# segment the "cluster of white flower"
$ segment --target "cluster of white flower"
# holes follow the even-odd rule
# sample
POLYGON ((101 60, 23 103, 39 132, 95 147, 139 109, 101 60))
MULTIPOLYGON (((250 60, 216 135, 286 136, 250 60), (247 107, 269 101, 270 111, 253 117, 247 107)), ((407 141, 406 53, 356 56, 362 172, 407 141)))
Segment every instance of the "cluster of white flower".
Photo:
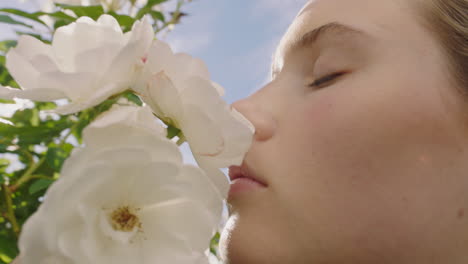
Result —
POLYGON ((132 263, 208 263, 208 258, 204 253, 220 220, 223 202, 227 195, 228 181, 219 168, 240 164, 252 140, 253 126, 240 114, 222 100, 223 88, 209 80, 208 70, 202 62, 186 54, 174 54, 168 45, 153 38, 153 30, 145 20, 136 23, 131 31, 124 34, 113 17, 104 14, 96 21, 80 17, 76 22, 58 29, 50 45, 28 36, 20 37, 17 47, 7 53, 7 67, 22 89, 0 87, 0 97, 50 101, 66 98, 70 103, 57 109, 60 114, 74 113, 95 106, 113 96, 129 89, 138 93, 146 104, 142 107, 134 106, 113 106, 83 131, 84 147, 76 149, 64 165, 59 179, 50 187, 40 208, 25 224, 19 243, 23 264, 132 263), (200 167, 183 164, 181 153, 174 141, 167 139, 167 130, 155 117, 180 129, 189 144, 200 167))

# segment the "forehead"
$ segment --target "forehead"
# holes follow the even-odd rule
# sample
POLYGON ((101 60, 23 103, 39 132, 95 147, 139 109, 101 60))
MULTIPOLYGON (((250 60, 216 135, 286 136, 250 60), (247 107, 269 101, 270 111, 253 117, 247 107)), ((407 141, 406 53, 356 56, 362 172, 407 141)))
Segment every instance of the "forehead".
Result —
POLYGON ((285 56, 288 52, 305 34, 326 24, 331 23, 339 23, 364 32, 373 37, 382 41, 392 41, 413 35, 416 28, 416 19, 414 19, 415 14, 410 3, 416 0, 310 0, 306 4, 295 19, 282 39, 275 54, 274 63, 274 67, 281 67, 285 56))

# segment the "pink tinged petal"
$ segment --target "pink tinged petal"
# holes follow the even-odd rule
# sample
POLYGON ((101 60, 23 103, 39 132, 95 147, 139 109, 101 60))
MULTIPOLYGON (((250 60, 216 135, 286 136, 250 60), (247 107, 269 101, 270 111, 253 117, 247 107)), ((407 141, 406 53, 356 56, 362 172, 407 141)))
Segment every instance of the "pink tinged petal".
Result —
POLYGON ((149 79, 151 79, 151 76, 164 70, 167 69, 166 64, 172 60, 173 53, 170 47, 165 43, 161 41, 157 40, 153 40, 148 50, 141 56, 142 63, 137 66, 138 74, 135 82, 132 87, 135 91, 141 94, 145 93, 149 79))

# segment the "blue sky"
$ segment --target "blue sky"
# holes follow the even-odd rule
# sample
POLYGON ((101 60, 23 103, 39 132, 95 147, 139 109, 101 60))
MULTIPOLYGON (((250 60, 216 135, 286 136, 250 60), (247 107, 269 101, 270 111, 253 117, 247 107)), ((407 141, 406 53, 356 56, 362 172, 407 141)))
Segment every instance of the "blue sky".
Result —
MULTIPOLYGON (((168 35, 163 39, 171 44, 174 50, 188 53, 205 61, 212 75, 212 79, 222 85, 226 90, 225 100, 230 103, 251 94, 254 90, 260 88, 268 79, 271 56, 277 43, 289 24, 306 0, 196 0, 185 6, 184 11, 191 14, 168 35)), ((33 10, 37 10, 40 5, 38 0, 30 0, 23 3, 18 0, 1 0, 0 7, 12 7, 33 10)), ((0 24, 0 40, 14 36, 10 27, 5 24, 0 24)))
POLYGON ((306 1, 284 0, 196 0, 185 9, 191 14, 185 21, 168 36, 168 41, 172 43, 175 48, 182 51, 187 51, 193 55, 202 58, 208 65, 213 79, 225 87, 226 91, 226 100, 231 102, 246 96, 263 85, 268 80, 271 57, 280 38, 295 15, 306 1))

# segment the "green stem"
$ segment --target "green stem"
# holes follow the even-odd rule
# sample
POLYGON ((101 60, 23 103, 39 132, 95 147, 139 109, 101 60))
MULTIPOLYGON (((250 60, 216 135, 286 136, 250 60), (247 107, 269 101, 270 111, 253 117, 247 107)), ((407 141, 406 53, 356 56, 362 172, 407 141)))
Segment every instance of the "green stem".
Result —
POLYGON ((186 139, 184 137, 180 137, 176 143, 179 147, 180 146, 185 142, 186 142, 186 139))
MULTIPOLYGON (((16 191, 17 189, 30 180, 37 177, 37 175, 34 175, 35 171, 44 163, 46 159, 46 155, 45 155, 41 157, 41 159, 37 162, 35 164, 32 160, 31 164, 32 163, 22 176, 17 180, 15 184, 11 185, 9 189, 12 192, 16 191)), ((62 146, 66 141, 78 124, 78 122, 72 126, 68 132, 61 140, 58 146, 62 146)))
POLYGON ((42 175, 34 175, 30 178, 33 179, 43 179, 50 180, 54 178, 48 176, 42 175))
POLYGON ((7 210, 7 217, 10 222, 12 225, 13 230, 16 236, 17 238, 20 232, 20 228, 17 222, 17 221, 16 217, 14 213, 12 200, 11 198, 11 194, 10 190, 6 184, 2 184, 2 189, 4 193, 4 198, 6 202, 7 210))
POLYGON ((155 30, 155 34, 159 33, 170 25, 173 24, 177 24, 179 19, 180 19, 181 9, 182 5, 183 7, 184 2, 183 0, 179 0, 176 7, 176 10, 173 12, 171 20, 170 20, 166 22, 160 27, 159 27, 155 30))
POLYGON ((33 174, 44 162, 46 159, 46 155, 44 155, 39 161, 35 163, 30 166, 29 167, 21 177, 20 175, 20 177, 16 183, 9 188, 12 192, 16 191, 21 185, 27 182, 31 179, 32 179, 34 175, 33 174))

